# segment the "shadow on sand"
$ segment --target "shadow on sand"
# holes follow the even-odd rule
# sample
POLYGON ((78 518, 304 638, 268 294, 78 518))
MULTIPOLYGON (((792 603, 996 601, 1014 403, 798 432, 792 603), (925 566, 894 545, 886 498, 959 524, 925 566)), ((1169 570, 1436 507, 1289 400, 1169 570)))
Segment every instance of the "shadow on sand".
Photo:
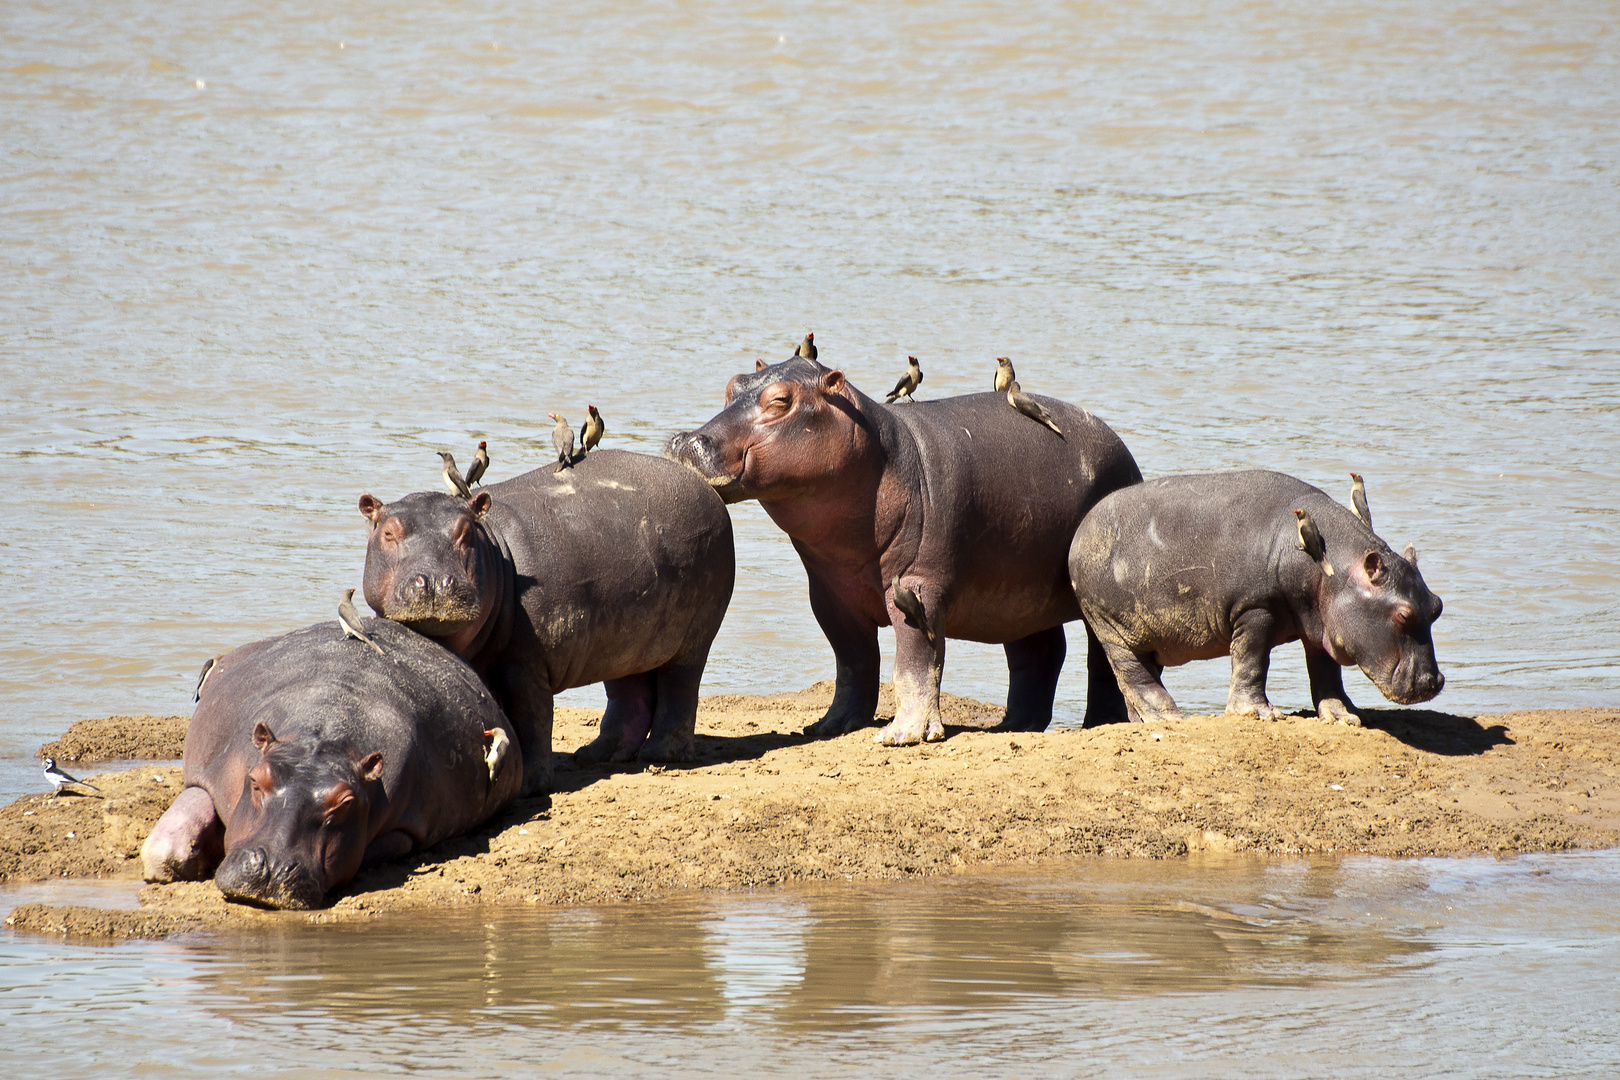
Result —
POLYGON ((1361 709, 1359 713, 1364 727, 1381 730, 1414 749, 1445 756, 1478 756, 1497 746, 1515 745, 1505 726, 1499 724, 1484 728, 1473 718, 1426 709, 1361 709))

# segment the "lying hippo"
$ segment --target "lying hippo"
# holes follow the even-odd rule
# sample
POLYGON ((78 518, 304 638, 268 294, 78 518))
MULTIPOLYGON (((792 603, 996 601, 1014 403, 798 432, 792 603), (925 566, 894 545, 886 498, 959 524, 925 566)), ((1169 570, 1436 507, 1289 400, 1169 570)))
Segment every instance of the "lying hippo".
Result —
POLYGON ((233 898, 280 908, 312 908, 366 865, 417 851, 476 827, 517 798, 522 772, 520 751, 512 745, 506 717, 472 670, 448 650, 397 624, 370 618, 364 626, 381 653, 329 622, 243 646, 221 657, 210 673, 184 742, 183 789, 142 846, 147 881, 200 880, 213 874, 220 889, 233 898), (505 744, 507 756, 485 762, 485 743, 505 744))
POLYGON ((469 501, 439 493, 416 493, 385 505, 367 493, 358 506, 372 524, 365 566, 365 598, 375 611, 441 641, 477 669, 511 718, 523 751, 525 794, 550 787, 553 694, 571 688, 605 681, 608 702, 596 739, 575 753, 581 762, 686 759, 692 751, 699 686, 709 650, 729 604, 735 571, 731 518, 720 498, 690 472, 659 457, 597 449, 564 471, 556 464, 483 488, 469 501))
MULTIPOLYGON (((1065 572, 1069 542, 1086 511, 1103 495, 1142 479, 1132 456, 1112 430, 1084 409, 1048 398, 1039 399, 1061 428, 1061 435, 1019 413, 1003 395, 987 393, 887 407, 859 392, 841 373, 805 358, 795 358, 730 380, 726 408, 700 429, 673 437, 666 452, 703 475, 728 502, 756 498, 793 541, 808 574, 810 604, 836 655, 835 701, 809 734, 838 735, 873 721, 879 686, 878 626, 895 626, 897 715, 877 739, 896 746, 944 737, 938 699, 947 636, 1004 644, 1011 676, 1004 727, 1038 731, 1048 726, 1066 645, 1062 624, 1081 615, 1065 572)), ((1088 713, 1120 711, 1119 689, 1090 633, 1088 713)))
POLYGON ((1298 638, 1304 645, 1313 702, 1321 719, 1360 724, 1343 686, 1341 666, 1358 665, 1388 699, 1405 705, 1434 698, 1445 685, 1434 654, 1430 625, 1441 615, 1442 601, 1425 586, 1412 547, 1399 557, 1357 517, 1316 487, 1274 471, 1169 476, 1112 494, 1097 504, 1073 537, 1070 575, 1087 623, 1100 639, 1119 679, 1131 721, 1151 721, 1181 715, 1159 678, 1164 667, 1230 654, 1233 668, 1227 712, 1273 718, 1282 714, 1265 697, 1270 649, 1298 638), (1321 562, 1303 550, 1297 510, 1304 510, 1326 544, 1321 562))

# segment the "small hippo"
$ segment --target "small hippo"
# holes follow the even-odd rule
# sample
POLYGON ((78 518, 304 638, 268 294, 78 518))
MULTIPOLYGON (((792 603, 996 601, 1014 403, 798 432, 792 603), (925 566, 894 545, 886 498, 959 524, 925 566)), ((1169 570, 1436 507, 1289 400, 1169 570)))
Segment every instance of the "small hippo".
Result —
MULTIPOLYGON (((1066 647, 1063 624, 1081 615, 1066 576, 1069 542, 1086 511, 1103 495, 1142 479, 1130 452, 1108 426, 1084 409, 1046 397, 1040 400, 1061 426, 1061 436, 1010 407, 1004 395, 985 393, 889 407, 874 401, 834 371, 808 358, 794 358, 730 380, 726 408, 700 429, 672 437, 666 453, 703 475, 728 502, 755 498, 790 537, 808 573, 810 606, 836 654, 836 691, 830 710, 807 732, 836 736, 872 722, 879 686, 878 627, 895 626, 897 716, 876 738, 898 746, 944 737, 938 699, 947 637, 1004 644, 1010 675, 1004 728, 1039 731, 1048 726, 1066 647)), ((1090 637, 1088 713, 1123 709, 1115 681, 1096 640, 1090 637)))
POLYGON ((1356 516, 1312 485, 1275 471, 1244 472, 1162 477, 1112 494, 1097 504, 1076 532, 1070 554, 1070 576, 1086 621, 1102 642, 1122 687, 1130 721, 1152 721, 1181 715, 1159 678, 1164 667, 1230 654, 1233 668, 1227 712, 1273 718, 1281 715, 1264 693, 1271 648, 1298 638, 1304 646, 1313 702, 1320 718, 1360 724, 1343 686, 1341 666, 1358 666, 1387 698, 1403 705, 1430 700, 1444 687, 1433 649, 1431 625, 1441 614, 1442 602, 1423 582, 1412 547, 1399 557, 1356 516), (1326 548, 1321 563, 1303 551, 1307 522, 1313 522, 1326 548))
POLYGON ((508 722, 494 699, 467 664, 440 645, 395 623, 367 618, 363 627, 382 652, 347 636, 335 620, 239 647, 217 661, 188 730, 184 749, 183 788, 142 846, 147 881, 201 880, 213 874, 219 889, 232 898, 278 908, 316 908, 327 892, 350 881, 362 866, 418 851, 478 826, 517 798, 522 772, 520 752, 507 739, 505 761, 485 763, 486 733, 507 738, 508 722))
POLYGON ((554 693, 604 681, 608 700, 597 738, 576 752, 577 761, 682 760, 692 755, 699 686, 711 645, 727 609, 734 584, 735 564, 731 519, 721 499, 686 468, 650 455, 598 449, 566 469, 554 464, 483 488, 469 501, 438 493, 415 493, 386 505, 368 494, 359 498, 359 510, 371 523, 364 575, 365 598, 375 612, 435 638, 467 660, 484 679, 510 717, 523 753, 525 794, 549 788, 554 693))

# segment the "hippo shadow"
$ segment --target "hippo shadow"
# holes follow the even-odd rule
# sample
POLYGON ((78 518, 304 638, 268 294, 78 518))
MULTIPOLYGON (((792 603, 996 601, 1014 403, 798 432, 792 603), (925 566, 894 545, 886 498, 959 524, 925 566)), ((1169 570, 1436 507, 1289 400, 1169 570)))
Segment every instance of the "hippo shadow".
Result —
POLYGON ((559 792, 579 791, 611 775, 649 771, 687 771, 760 758, 772 751, 827 740, 798 731, 777 732, 766 731, 739 736, 695 735, 692 758, 683 761, 665 762, 626 761, 583 766, 575 763, 571 753, 558 754, 552 790, 559 792))
POLYGON ((427 849, 373 866, 364 868, 348 883, 327 893, 321 907, 330 907, 343 898, 398 888, 411 878, 463 857, 490 854, 492 839, 513 827, 520 826, 551 810, 551 796, 542 794, 534 797, 522 798, 469 833, 447 839, 427 849))
POLYGON ((1425 709, 1361 709, 1359 713, 1364 727, 1383 731, 1414 749, 1443 756, 1478 756, 1498 746, 1515 745, 1505 726, 1498 724, 1483 728, 1474 718, 1425 709))

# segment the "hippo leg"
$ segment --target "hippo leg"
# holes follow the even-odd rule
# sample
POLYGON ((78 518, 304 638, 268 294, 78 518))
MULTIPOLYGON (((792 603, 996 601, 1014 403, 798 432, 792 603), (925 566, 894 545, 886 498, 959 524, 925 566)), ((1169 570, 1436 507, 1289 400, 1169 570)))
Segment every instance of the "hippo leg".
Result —
POLYGON ((706 644, 690 654, 666 664, 656 671, 656 697, 649 734, 638 755, 639 760, 655 762, 689 761, 694 755, 695 723, 700 685, 709 650, 706 644))
POLYGON ((657 683, 656 670, 604 681, 607 702, 596 739, 574 752, 575 761, 582 765, 593 765, 608 761, 620 762, 632 759, 641 748, 652 725, 656 703, 657 683))
POLYGON ((809 578, 809 595, 812 611, 835 653, 836 665, 836 687, 833 701, 821 719, 805 728, 805 733, 817 737, 841 735, 871 724, 876 714, 879 684, 880 658, 876 624, 853 612, 812 574, 809 578))
POLYGON ((1005 717, 995 730, 1036 732, 1046 730, 1051 721, 1056 689, 1066 654, 1067 643, 1064 628, 1060 625, 1040 631, 1004 645, 1009 671, 1009 687, 1005 717))
POLYGON ((1342 667, 1325 651, 1306 646, 1305 651, 1311 694, 1319 719, 1326 721, 1337 721, 1352 726, 1361 726, 1361 719, 1349 699, 1343 685, 1342 667))
POLYGON ((190 786, 183 789, 153 828, 142 846, 143 874, 146 881, 163 882, 207 879, 224 857, 224 827, 218 815, 211 795, 203 788, 190 786))
MULTIPOLYGON (((943 632, 937 633, 932 643, 922 629, 912 626, 896 608, 891 594, 888 601, 896 642, 894 681, 897 706, 895 719, 875 734, 874 740, 880 744, 899 746, 944 739, 944 728, 939 706, 939 696, 946 644, 943 632)), ((938 602, 938 593, 925 587, 917 589, 930 620, 942 629, 945 623, 945 612, 938 602)))
POLYGON ((1083 623, 1086 629, 1088 646, 1087 661, 1088 686, 1086 708, 1082 726, 1088 728, 1110 723, 1127 722, 1130 717, 1120 685, 1106 651, 1088 623, 1083 623))
POLYGON ((1254 715, 1261 719, 1278 720, 1284 714, 1269 702, 1265 691, 1272 638, 1276 623, 1271 613, 1262 609, 1251 609, 1240 614, 1234 623, 1230 652, 1232 671, 1226 712, 1236 715, 1254 715))
POLYGON ((1103 647, 1115 674, 1126 705, 1129 720, 1133 723, 1159 722, 1182 718, 1182 714, 1160 679, 1163 668, 1151 655, 1139 656, 1124 645, 1102 640, 1103 647))
POLYGON ((497 695, 506 712, 519 744, 524 768, 521 795, 528 796, 550 790, 554 779, 551 749, 554 710, 553 695, 550 688, 531 676, 519 664, 505 664, 501 671, 501 692, 497 695))

